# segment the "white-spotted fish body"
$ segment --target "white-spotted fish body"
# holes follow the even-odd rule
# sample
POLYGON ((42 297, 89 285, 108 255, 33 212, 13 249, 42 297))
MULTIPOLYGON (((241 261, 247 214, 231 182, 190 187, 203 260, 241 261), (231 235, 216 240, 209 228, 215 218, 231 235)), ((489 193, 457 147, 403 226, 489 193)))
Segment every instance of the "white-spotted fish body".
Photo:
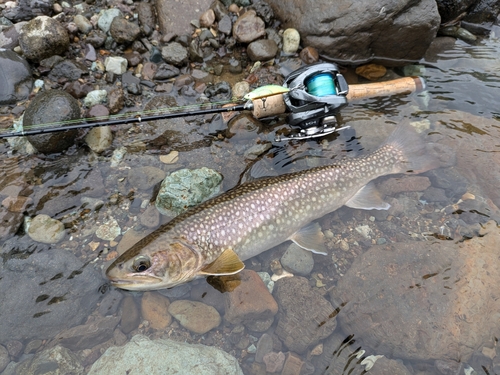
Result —
POLYGON ((115 286, 131 290, 152 290, 172 287, 202 276, 235 274, 244 268, 243 261, 259 254, 287 240, 292 240, 303 248, 318 253, 326 253, 319 224, 310 224, 315 220, 345 205, 355 208, 368 209, 386 209, 390 206, 382 201, 370 182, 381 176, 398 173, 418 173, 434 168, 435 162, 426 152, 425 145, 411 127, 400 125, 384 145, 374 152, 364 157, 342 159, 334 164, 291 174, 259 180, 244 184, 196 207, 163 226, 140 241, 114 261, 107 271, 107 275, 115 286))

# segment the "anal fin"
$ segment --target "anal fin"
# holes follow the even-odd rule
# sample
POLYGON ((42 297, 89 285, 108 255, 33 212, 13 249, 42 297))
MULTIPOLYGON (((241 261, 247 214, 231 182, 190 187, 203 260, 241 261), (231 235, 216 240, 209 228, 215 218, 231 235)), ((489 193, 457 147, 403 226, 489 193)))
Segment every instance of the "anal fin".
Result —
POLYGON ((327 255, 327 251, 326 247, 324 243, 324 236, 320 226, 317 222, 308 225, 302 228, 291 236, 290 239, 299 246, 304 249, 312 252, 318 254, 327 255))
POLYGON ((231 249, 227 249, 214 261, 201 269, 199 273, 202 275, 212 275, 217 276, 228 275, 232 275, 237 273, 244 269, 245 266, 236 253, 231 249))
POLYGON ((370 210, 374 209, 381 210, 386 210, 390 208, 390 204, 382 200, 379 191, 375 188, 374 184, 370 182, 359 190, 345 205, 352 208, 370 210))

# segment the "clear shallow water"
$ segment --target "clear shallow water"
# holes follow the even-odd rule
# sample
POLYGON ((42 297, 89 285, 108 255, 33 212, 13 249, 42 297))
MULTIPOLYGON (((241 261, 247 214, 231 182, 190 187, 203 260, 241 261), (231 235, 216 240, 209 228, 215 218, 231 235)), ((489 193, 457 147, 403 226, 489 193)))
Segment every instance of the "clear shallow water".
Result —
MULTIPOLYGON (((192 136, 199 146, 181 150, 177 167, 197 168, 205 166, 221 171, 225 178, 224 190, 232 188, 250 168, 259 176, 273 175, 313 167, 340 156, 373 150, 384 140, 396 123, 408 117, 415 121, 424 121, 424 125, 445 140, 446 145, 452 148, 468 141, 468 137, 494 133, 491 129, 500 127, 500 113, 498 107, 498 94, 500 87, 499 40, 490 37, 473 47, 458 40, 452 49, 442 52, 433 61, 423 61, 428 91, 417 95, 369 99, 352 104, 342 112, 343 120, 355 131, 321 141, 277 143, 254 166, 242 156, 244 150, 256 140, 235 137, 225 141, 202 142, 204 138, 212 140, 205 128, 201 127, 200 136, 192 136)), ((110 168, 110 152, 98 157, 92 156, 85 150, 72 150, 56 158, 14 155, 5 144, 1 146, 3 167, 0 188, 8 187, 8 195, 34 195, 36 204, 25 211, 31 216, 46 211, 64 223, 68 235, 57 245, 48 246, 33 242, 21 231, 1 250, 5 260, 11 257, 26 257, 33 252, 48 252, 57 247, 72 252, 87 267, 102 267, 108 257, 112 258, 121 237, 116 237, 116 242, 101 240, 93 235, 96 229, 114 218, 123 232, 135 226, 142 211, 141 205, 154 195, 153 189, 132 189, 126 182, 131 168, 153 165, 169 170, 158 161, 159 148, 149 148, 138 142, 136 147, 131 147, 121 166, 110 168), (102 177, 97 184, 92 181, 92 172, 98 170, 102 177)), ((315 256, 315 267, 308 278, 322 294, 335 287, 355 259, 367 250, 372 241, 365 242, 353 228, 371 223, 370 214, 344 208, 320 221, 324 231, 330 230, 334 237, 328 240, 332 255, 326 260, 315 256), (335 241, 340 237, 351 245, 351 251, 341 252, 335 241)), ((424 240, 423 235, 455 237, 457 227, 449 223, 451 217, 445 209, 456 202, 463 192, 460 187, 448 184, 448 201, 417 209, 415 203, 399 220, 386 225, 375 222, 373 228, 377 233, 374 239, 382 238, 397 242, 413 239, 424 240)), ((224 322, 215 332, 204 336, 194 335, 178 325, 168 328, 168 336, 223 347, 243 363, 246 373, 253 360, 252 353, 232 342, 227 334, 234 327, 224 322)), ((270 262, 281 257, 283 246, 247 263, 247 268, 273 273, 270 262)), ((404 360, 413 374, 439 374, 433 361, 404 360)), ((478 373, 492 373, 492 363, 481 355, 481 348, 477 348, 477 353, 469 362, 478 373)), ((494 191, 476 179, 470 182, 479 199, 494 199, 494 191)), ((488 154, 498 151, 500 141, 489 139, 482 148, 484 163, 495 162, 488 154)), ((41 328, 34 309, 29 315, 34 317, 19 323, 36 330, 41 328)), ((255 136, 262 140, 274 139, 273 130, 264 126, 255 136)), ((93 304, 105 289, 106 280, 102 278, 93 292, 93 304)), ((411 202, 419 202, 419 195, 410 193, 406 200, 399 198, 401 205, 411 202)), ((344 339, 352 336, 340 324, 334 333, 344 339)), ((148 330, 143 327, 132 331, 149 333, 154 337, 162 337, 165 333, 148 330)), ((242 335, 250 337, 248 345, 261 334, 247 331, 242 335)), ((455 173, 469 177, 465 163, 455 173)), ((474 216, 468 215, 466 225, 475 229, 474 216)), ((379 354, 379 347, 366 347, 367 354, 379 354)), ((58 271, 64 275, 72 275, 73 266, 58 271)), ((132 133, 128 139, 129 145, 141 135, 132 133)), ((94 304, 89 310, 89 315, 96 315, 94 304)), ((114 150, 122 145, 115 139, 114 150)), ((353 348, 346 360, 352 361, 353 348)), ((460 367, 457 373, 463 373, 465 364, 460 367)), ((346 366, 344 373, 349 373, 350 366, 346 366)), ((32 340, 20 340, 26 345, 32 340)), ((132 295, 127 292, 119 292, 126 296, 132 295)), ((494 163, 492 170, 500 168, 494 163)), ((137 302, 142 297, 135 294, 137 302)), ((311 356, 303 355, 305 361, 311 356)))

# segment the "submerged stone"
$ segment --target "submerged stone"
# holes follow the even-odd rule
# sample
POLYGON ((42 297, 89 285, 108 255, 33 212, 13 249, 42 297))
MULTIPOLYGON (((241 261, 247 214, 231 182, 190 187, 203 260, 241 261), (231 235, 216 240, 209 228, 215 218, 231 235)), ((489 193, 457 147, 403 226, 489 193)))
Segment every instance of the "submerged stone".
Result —
POLYGON ((21 101, 27 98, 33 86, 33 81, 30 67, 26 60, 13 51, 0 48, 0 82, 3 82, 0 86, 0 105, 11 104, 21 101))

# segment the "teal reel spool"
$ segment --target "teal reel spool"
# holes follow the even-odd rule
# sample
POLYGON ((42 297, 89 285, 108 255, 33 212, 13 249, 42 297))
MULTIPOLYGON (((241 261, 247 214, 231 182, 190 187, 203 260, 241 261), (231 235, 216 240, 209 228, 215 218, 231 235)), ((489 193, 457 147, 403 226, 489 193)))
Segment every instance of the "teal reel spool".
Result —
POLYGON ((329 73, 322 73, 315 75, 310 78, 306 81, 307 92, 312 95, 319 97, 322 97, 332 95, 337 95, 337 91, 335 87, 333 76, 329 73))

